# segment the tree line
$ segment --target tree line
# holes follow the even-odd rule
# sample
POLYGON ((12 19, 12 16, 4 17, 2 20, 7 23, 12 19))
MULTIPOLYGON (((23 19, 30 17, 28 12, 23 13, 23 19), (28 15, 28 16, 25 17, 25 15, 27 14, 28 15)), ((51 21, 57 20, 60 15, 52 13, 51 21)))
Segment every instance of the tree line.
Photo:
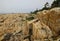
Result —
POLYGON ((52 4, 51 5, 50 7, 48 2, 47 1, 43 8, 38 10, 37 8, 35 11, 29 13, 34 14, 35 14, 40 11, 47 10, 52 9, 50 8, 60 7, 60 0, 54 0, 52 4))

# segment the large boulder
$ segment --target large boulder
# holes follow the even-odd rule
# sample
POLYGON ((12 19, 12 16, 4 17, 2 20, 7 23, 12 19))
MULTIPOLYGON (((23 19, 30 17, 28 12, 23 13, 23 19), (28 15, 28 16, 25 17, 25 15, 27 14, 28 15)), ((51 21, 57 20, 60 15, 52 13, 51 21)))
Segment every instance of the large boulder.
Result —
POLYGON ((37 13, 37 17, 40 21, 48 26, 49 26, 49 27, 52 31, 55 36, 59 35, 60 33, 60 8, 54 8, 50 10, 45 10, 37 13))
POLYGON ((46 39, 53 37, 51 36, 53 36, 52 32, 48 26, 43 23, 42 24, 39 20, 38 22, 33 23, 33 29, 32 27, 33 31, 33 36, 32 34, 33 40, 45 41, 43 40, 46 39))

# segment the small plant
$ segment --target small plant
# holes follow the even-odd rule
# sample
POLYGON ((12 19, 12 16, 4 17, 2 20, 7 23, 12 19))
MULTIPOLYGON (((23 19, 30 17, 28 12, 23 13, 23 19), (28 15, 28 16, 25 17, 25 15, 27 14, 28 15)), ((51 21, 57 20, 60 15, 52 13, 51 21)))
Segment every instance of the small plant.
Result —
POLYGON ((28 17, 30 18, 26 18, 26 20, 30 20, 29 21, 34 19, 34 17, 28 17))

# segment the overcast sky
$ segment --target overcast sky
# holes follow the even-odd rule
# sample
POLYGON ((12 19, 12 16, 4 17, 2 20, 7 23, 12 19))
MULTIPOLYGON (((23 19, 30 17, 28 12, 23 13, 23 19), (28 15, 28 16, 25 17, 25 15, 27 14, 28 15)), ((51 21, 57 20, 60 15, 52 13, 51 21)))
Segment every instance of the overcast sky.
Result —
POLYGON ((50 4, 54 1, 52 0, 0 0, 0 13, 21 13, 19 12, 23 13, 21 12, 25 13, 30 12, 35 10, 36 8, 41 9, 46 2, 49 2, 50 4))

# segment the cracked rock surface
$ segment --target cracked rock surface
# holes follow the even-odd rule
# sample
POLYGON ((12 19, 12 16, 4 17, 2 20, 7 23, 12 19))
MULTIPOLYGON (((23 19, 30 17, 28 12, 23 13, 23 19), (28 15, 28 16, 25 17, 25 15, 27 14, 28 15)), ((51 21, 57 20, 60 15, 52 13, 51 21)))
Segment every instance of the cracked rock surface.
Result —
POLYGON ((50 10, 46 10, 39 12, 36 14, 34 19, 29 21, 25 18, 29 17, 31 16, 28 14, 0 14, 0 41, 60 41, 60 8, 54 8, 50 10))

